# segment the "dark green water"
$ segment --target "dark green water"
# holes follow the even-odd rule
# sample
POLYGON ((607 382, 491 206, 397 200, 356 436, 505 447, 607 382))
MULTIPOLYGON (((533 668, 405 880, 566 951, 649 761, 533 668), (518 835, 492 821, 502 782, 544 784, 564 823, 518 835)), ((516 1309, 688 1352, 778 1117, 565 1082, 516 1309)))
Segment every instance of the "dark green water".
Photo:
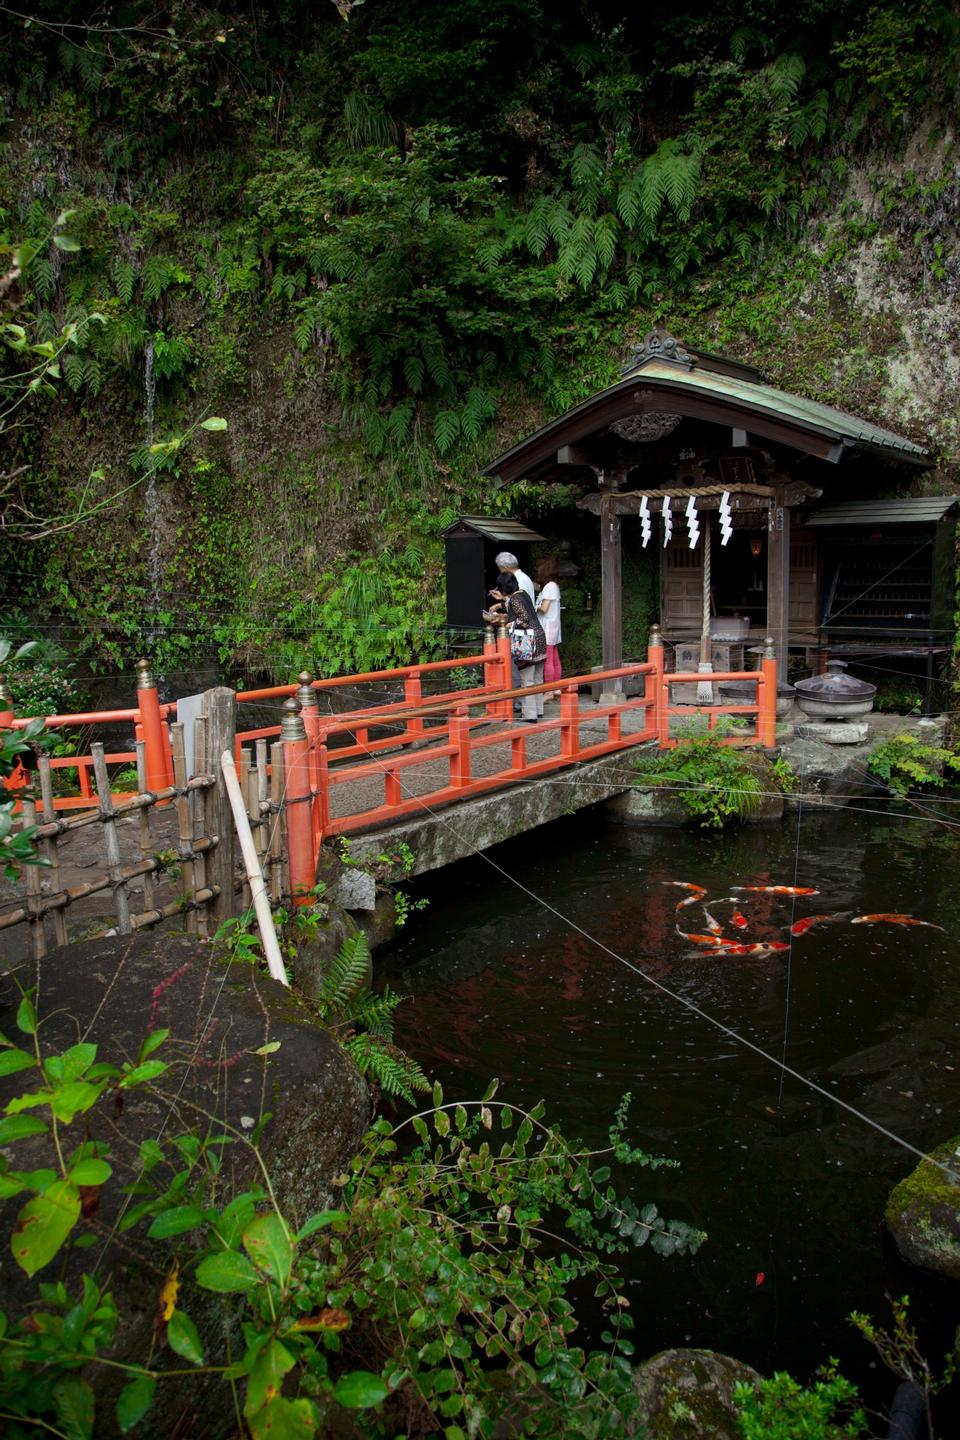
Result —
MULTIPOLYGON (((600 1145, 621 1094, 633 1092, 631 1141, 681 1161, 680 1170, 632 1171, 631 1194, 707 1231, 710 1239, 695 1258, 661 1260, 644 1248, 626 1261, 641 1355, 675 1344, 707 1346, 735 1354, 766 1373, 782 1367, 805 1379, 830 1355, 879 1399, 892 1388, 844 1317, 855 1307, 885 1318, 884 1293, 910 1293, 927 1343, 937 1355, 960 1316, 957 1291, 900 1263, 882 1229, 882 1212, 890 1187, 916 1164, 915 1156, 727 1036, 596 947, 575 925, 670 989, 923 1151, 960 1132, 960 1080, 956 878, 960 841, 944 826, 891 814, 836 813, 713 837, 699 832, 626 829, 589 810, 489 852, 502 874, 480 858, 449 868, 417 890, 431 900, 378 972, 412 999, 398 1011, 398 1040, 443 1082, 448 1098, 477 1096, 491 1075, 501 1077, 501 1093, 522 1104, 543 1097, 567 1133, 600 1145), (677 891, 662 881, 697 881, 718 897, 737 884, 785 883, 819 887, 820 895, 796 901, 796 917, 824 911, 905 912, 945 925, 947 931, 839 924, 814 929, 794 942, 792 956, 723 959, 697 954, 675 934, 677 891)), ((749 907, 752 935, 783 938, 793 902, 764 897, 749 907)), ((679 912, 688 930, 703 930, 702 911, 694 906, 679 912)))

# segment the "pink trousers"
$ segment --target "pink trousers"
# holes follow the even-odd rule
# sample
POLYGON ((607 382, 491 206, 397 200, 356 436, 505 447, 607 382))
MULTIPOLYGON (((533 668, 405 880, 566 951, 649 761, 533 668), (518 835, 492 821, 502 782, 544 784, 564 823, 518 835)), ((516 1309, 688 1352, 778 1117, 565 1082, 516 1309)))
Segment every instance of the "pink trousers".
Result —
POLYGON ((544 683, 554 683, 560 680, 562 673, 562 668, 559 653, 558 646, 548 644, 546 648, 546 656, 544 670, 544 683))

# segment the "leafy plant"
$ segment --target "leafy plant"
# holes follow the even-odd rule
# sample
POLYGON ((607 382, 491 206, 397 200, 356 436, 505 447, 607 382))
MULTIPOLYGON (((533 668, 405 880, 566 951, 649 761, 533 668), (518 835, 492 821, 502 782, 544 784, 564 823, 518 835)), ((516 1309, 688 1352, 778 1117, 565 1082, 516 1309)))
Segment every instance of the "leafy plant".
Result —
MULTIPOLYGON (((604 1152, 587 1152, 544 1123, 542 1104, 529 1111, 495 1099, 495 1082, 479 1102, 450 1103, 434 1085, 431 1105, 395 1127, 382 1119, 372 1127, 348 1173, 338 1177, 339 1204, 296 1220, 281 1209, 258 1147, 265 1118, 248 1135, 222 1123, 142 1140, 132 1204, 118 1222, 125 1250, 134 1254, 144 1233, 165 1256, 149 1353, 142 1361, 118 1359, 111 1348, 124 1318, 111 1294, 83 1275, 78 1293, 61 1280, 40 1284, 39 1303, 17 1320, 0 1313, 0 1411, 12 1440, 23 1440, 40 1427, 88 1440, 103 1427, 89 1375, 100 1364, 126 1372, 115 1420, 125 1434, 149 1416, 160 1386, 192 1369, 223 1379, 253 1440, 306 1440, 332 1432, 349 1412, 351 1433, 369 1437, 483 1434, 505 1424, 545 1437, 618 1437, 637 1408, 631 1380, 630 1301, 621 1288, 612 1259, 646 1240, 663 1255, 695 1251, 704 1236, 617 1193, 604 1157, 625 1166, 663 1163, 625 1141, 626 1096, 604 1152), (583 1279, 591 1281, 609 1320, 598 1350, 588 1354, 571 1340, 577 1324, 567 1291, 583 1279), (224 1154, 231 1145, 248 1149, 260 1170, 260 1180, 237 1193, 230 1189, 224 1154), (206 1319, 222 1302, 225 1323, 198 1326, 200 1294, 206 1319), (418 1142, 404 1154, 397 1148, 409 1130, 418 1142), (240 1349, 230 1350, 226 1335, 243 1335, 240 1349)), ((156 1055, 168 1032, 149 1035, 135 1062, 121 1068, 99 1061, 95 1044, 77 1044, 60 1055, 42 1053, 33 1003, 24 996, 16 1025, 33 1043, 32 1052, 4 1039, 0 1054, 5 1074, 35 1072, 35 1087, 7 1103, 0 1135, 8 1149, 27 1137, 49 1137, 51 1165, 26 1173, 0 1162, 2 1193, 30 1195, 12 1239, 13 1258, 31 1278, 89 1237, 76 1226, 105 1186, 117 1182, 109 1150, 97 1137, 97 1106, 108 1087, 121 1091, 152 1083, 169 1069, 156 1055), (71 1151, 67 1135, 74 1124, 83 1136, 71 1151)), ((329 996, 347 999, 359 958, 345 956, 329 996)))
POLYGON ((914 1385, 923 1398, 928 1436, 935 1437, 932 1399, 953 1383, 960 1374, 960 1330, 955 1334, 952 1350, 946 1356, 939 1375, 920 1348, 917 1332, 909 1317, 909 1295, 890 1300, 893 1322, 889 1329, 883 1328, 863 1312, 853 1312, 848 1318, 872 1345, 887 1368, 900 1379, 914 1385))
POLYGON ((429 1083, 422 1070, 412 1058, 393 1044, 393 1012, 403 999, 387 987, 377 995, 368 988, 371 959, 368 943, 362 932, 346 939, 334 959, 321 987, 316 1003, 321 1019, 340 1035, 344 1047, 352 1056, 363 1074, 371 1079, 387 1094, 399 1095, 413 1104, 415 1092, 429 1090, 429 1083))
POLYGON ((639 774, 643 785, 673 789, 683 806, 702 828, 721 828, 732 821, 742 821, 756 810, 762 797, 762 783, 741 755, 712 736, 681 740, 673 750, 637 762, 634 767, 639 774))
POLYGON ((804 1440, 841 1440, 868 1434, 865 1413, 859 1404, 855 1387, 837 1372, 835 1362, 831 1362, 810 1387, 803 1387, 787 1373, 778 1372, 771 1378, 762 1380, 758 1391, 742 1381, 734 1387, 734 1399, 739 1408, 739 1422, 744 1440, 804 1440))
POLYGON ((943 788, 960 769, 960 754, 948 747, 929 744, 913 733, 902 733, 885 740, 872 751, 867 762, 868 771, 883 781, 891 792, 898 795, 907 795, 913 787, 943 788))

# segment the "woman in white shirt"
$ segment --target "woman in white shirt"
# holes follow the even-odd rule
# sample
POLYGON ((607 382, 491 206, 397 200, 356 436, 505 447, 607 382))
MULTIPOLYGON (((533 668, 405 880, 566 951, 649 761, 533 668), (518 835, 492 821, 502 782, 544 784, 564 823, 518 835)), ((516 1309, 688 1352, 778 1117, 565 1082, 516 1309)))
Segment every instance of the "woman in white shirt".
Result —
MULTIPOLYGON (((561 604, 556 561, 551 557, 545 557, 537 563, 537 580, 540 588, 537 604, 538 617, 544 630, 546 642, 546 659, 544 667, 544 683, 557 683, 561 678, 562 670, 558 649, 561 639, 561 604)), ((557 698, 556 692, 544 698, 548 699, 557 698)))

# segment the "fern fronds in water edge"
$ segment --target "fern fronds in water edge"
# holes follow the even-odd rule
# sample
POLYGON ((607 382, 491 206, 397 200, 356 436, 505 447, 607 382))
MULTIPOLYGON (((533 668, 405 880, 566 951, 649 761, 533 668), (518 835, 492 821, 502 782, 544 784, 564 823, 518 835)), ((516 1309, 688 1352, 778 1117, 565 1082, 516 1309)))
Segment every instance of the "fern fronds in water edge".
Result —
POLYGON ((387 985, 380 996, 368 990, 359 991, 353 998, 349 1007, 349 1017, 350 1023, 363 1028, 373 1039, 391 1042, 393 1038, 393 1012, 402 1001, 403 997, 391 991, 387 985))
POLYGON ((415 1092, 427 1092, 430 1088, 429 1081, 418 1064, 405 1052, 364 1032, 348 1040, 345 1046, 364 1076, 377 1082, 384 1093, 401 1097, 414 1104, 415 1092))
POLYGON ((367 939, 361 932, 346 939, 335 957, 330 970, 322 985, 318 999, 325 1018, 333 1012, 342 1012, 347 1008, 355 995, 366 985, 371 958, 367 939))

